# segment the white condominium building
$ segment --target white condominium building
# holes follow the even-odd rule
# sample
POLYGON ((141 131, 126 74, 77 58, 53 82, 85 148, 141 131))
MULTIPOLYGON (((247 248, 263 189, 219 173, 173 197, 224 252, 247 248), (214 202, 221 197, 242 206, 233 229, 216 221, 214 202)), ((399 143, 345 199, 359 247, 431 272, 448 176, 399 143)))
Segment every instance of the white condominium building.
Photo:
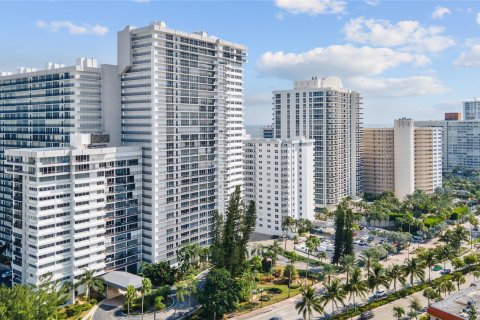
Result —
POLYGON ((443 171, 450 172, 456 168, 469 170, 474 169, 480 170, 480 120, 471 120, 469 121, 415 121, 415 126, 420 127, 437 127, 442 129, 442 142, 443 164, 443 171))
POLYGON ((464 101, 463 104, 464 116, 464 120, 480 120, 480 100, 475 99, 471 101, 464 101))
POLYGON ((432 193, 438 187, 442 186, 442 131, 438 128, 416 128, 412 119, 400 119, 395 121, 393 128, 364 128, 364 193, 379 195, 385 191, 393 191, 399 199, 403 199, 406 195, 411 194, 416 190, 422 190, 428 193, 432 193))
POLYGON ((311 80, 301 81, 295 81, 293 89, 273 91, 273 124, 276 138, 291 139, 305 138, 314 140, 314 149, 315 203, 317 207, 330 207, 336 205, 346 196, 356 197, 363 191, 362 156, 363 145, 362 130, 362 99, 359 93, 342 88, 340 79, 333 77, 319 79, 315 77, 311 80))
POLYGON ((282 139, 250 139, 245 141, 245 181, 244 190, 246 203, 256 201, 257 217, 256 231, 265 234, 278 235, 282 234, 282 219, 288 215, 296 219, 303 218, 313 220, 315 207, 314 200, 314 157, 313 140, 300 139, 296 140, 282 139))
POLYGON ((72 135, 72 147, 67 147, 28 149, 14 149, 6 151, 8 167, 7 171, 13 178, 13 257, 12 262, 14 283, 38 285, 45 274, 52 273, 52 280, 76 282, 86 270, 94 270, 97 276, 111 270, 120 270, 136 272, 141 258, 141 237, 140 220, 142 177, 141 150, 136 147, 104 147, 105 135, 96 134, 92 135, 72 135))
POLYGON ((214 211, 224 212, 226 202, 234 187, 243 183, 243 139, 244 135, 243 112, 243 65, 246 59, 246 47, 210 36, 203 32, 187 33, 167 28, 164 22, 155 22, 146 27, 136 28, 128 26, 118 34, 118 70, 121 77, 122 99, 122 145, 137 145, 142 147, 144 184, 143 205, 143 259, 148 262, 159 261, 176 262, 176 251, 183 243, 196 242, 205 245, 209 243, 214 211))
POLYGON ((59 147, 69 147, 70 133, 83 133, 105 131, 110 133, 112 145, 120 145, 120 83, 116 67, 111 65, 104 65, 98 66, 95 59, 78 58, 75 65, 66 67, 60 64, 48 63, 45 70, 37 70, 29 68, 19 68, 17 73, 5 72, 0 73, 0 245, 4 243, 10 243, 15 239, 11 238, 13 213, 12 190, 13 181, 11 175, 6 172, 8 166, 5 162, 5 153, 7 149, 26 148, 59 147))

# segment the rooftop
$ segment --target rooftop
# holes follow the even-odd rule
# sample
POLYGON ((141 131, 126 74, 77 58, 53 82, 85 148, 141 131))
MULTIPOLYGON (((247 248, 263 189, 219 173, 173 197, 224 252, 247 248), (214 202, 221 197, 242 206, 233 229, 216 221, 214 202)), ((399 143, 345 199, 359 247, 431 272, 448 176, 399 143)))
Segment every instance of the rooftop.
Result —
POLYGON ((440 319, 468 319, 467 311, 469 304, 475 304, 478 308, 480 305, 480 282, 476 282, 469 287, 452 294, 448 296, 443 300, 436 303, 431 304, 427 313, 440 319))

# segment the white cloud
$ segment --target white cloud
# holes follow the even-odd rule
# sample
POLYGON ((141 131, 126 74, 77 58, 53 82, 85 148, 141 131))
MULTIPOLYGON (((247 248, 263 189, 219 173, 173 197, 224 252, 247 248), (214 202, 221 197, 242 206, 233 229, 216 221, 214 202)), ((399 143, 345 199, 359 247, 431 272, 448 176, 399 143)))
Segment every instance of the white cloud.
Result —
POLYGON ((428 27, 424 27, 417 21, 410 20, 404 21, 400 21, 396 24, 392 24, 388 20, 372 19, 366 19, 362 17, 350 20, 344 27, 344 31, 348 40, 356 42, 375 46, 398 47, 404 50, 411 50, 435 52, 439 52, 454 45, 455 41, 450 37, 443 35, 445 28, 436 26, 428 27))
POLYGON ((368 5, 373 6, 377 6, 380 2, 380 0, 367 0, 364 2, 368 5))
POLYGON ((46 22, 41 20, 36 22, 36 26, 39 28, 44 28, 49 30, 53 32, 57 32, 62 29, 66 29, 70 34, 75 35, 89 34, 98 35, 104 35, 108 32, 108 28, 104 26, 97 24, 93 25, 85 24, 79 25, 67 20, 63 21, 56 21, 46 22))
POLYGON ((480 13, 477 13, 476 20, 476 22, 479 26, 480 24, 480 13))
POLYGON ((445 93, 449 91, 439 80, 431 76, 411 76, 413 77, 397 78, 377 78, 357 77, 349 79, 349 84, 354 88, 360 92, 370 93, 375 95, 377 97, 395 97, 420 96, 445 93))
POLYGON ((454 62, 454 66, 459 67, 479 67, 480 65, 480 43, 476 43, 472 41, 467 41, 466 46, 467 46, 467 50, 461 53, 459 58, 454 62))
POLYGON ((341 0, 275 0, 275 4, 279 7, 291 13, 296 14, 301 14, 306 13, 311 15, 328 14, 334 14, 343 13, 346 8, 346 2, 341 0))
POLYGON ((424 65, 429 63, 428 58, 420 54, 413 54, 395 51, 389 48, 373 48, 366 46, 358 48, 351 45, 331 45, 333 46, 315 48, 306 52, 301 53, 267 52, 263 54, 257 64, 259 69, 263 74, 291 80, 306 78, 318 74, 327 76, 332 75, 343 77, 377 75, 388 69, 395 67, 403 63, 411 63, 417 65, 424 65))
POLYGON ((432 18, 435 19, 441 19, 446 15, 451 13, 450 9, 445 7, 436 7, 432 14, 432 18))

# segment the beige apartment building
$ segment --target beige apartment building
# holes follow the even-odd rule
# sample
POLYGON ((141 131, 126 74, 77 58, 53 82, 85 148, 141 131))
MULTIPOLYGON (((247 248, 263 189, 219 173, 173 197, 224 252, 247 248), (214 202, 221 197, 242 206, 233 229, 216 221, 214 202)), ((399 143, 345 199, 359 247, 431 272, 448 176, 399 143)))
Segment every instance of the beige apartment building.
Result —
POLYGON ((403 198, 418 189, 430 193, 442 185, 442 132, 440 128, 415 128, 412 119, 397 119, 393 128, 364 128, 364 193, 380 195, 384 191, 393 191, 399 199, 403 198))

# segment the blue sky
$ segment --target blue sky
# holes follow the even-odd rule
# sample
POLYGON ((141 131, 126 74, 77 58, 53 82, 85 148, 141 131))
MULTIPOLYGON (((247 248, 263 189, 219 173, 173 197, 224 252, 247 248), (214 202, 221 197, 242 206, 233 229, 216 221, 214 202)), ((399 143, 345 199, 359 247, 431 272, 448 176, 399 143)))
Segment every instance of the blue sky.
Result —
POLYGON ((42 68, 46 61, 72 64, 77 56, 96 57, 100 63, 116 63, 116 33, 126 25, 144 26, 155 20, 167 22, 168 27, 184 31, 204 30, 213 35, 248 46, 248 63, 245 68, 245 100, 247 124, 269 124, 271 120, 271 90, 290 88, 293 80, 309 78, 313 76, 340 76, 346 88, 361 92, 364 97, 365 124, 391 124, 395 118, 406 116, 416 119, 442 119, 444 111, 461 111, 461 101, 479 96, 480 46, 480 1, 406 1, 366 0, 350 1, 328 0, 198 1, 124 1, 60 1, 0 2, 0 71, 14 71, 19 66, 42 68))

